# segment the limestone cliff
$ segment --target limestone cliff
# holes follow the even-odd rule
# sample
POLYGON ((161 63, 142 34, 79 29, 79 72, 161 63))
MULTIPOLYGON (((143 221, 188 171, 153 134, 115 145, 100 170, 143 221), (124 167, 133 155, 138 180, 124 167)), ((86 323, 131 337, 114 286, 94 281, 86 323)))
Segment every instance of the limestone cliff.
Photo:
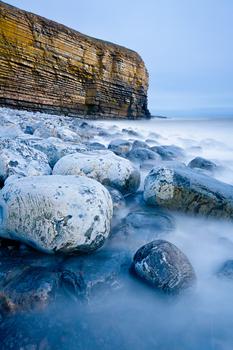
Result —
POLYGON ((136 52, 108 42, 89 37, 67 27, 34 14, 23 11, 0 1, 0 105, 59 114, 94 116, 136 118, 149 116, 147 101, 148 75, 143 61, 136 52))

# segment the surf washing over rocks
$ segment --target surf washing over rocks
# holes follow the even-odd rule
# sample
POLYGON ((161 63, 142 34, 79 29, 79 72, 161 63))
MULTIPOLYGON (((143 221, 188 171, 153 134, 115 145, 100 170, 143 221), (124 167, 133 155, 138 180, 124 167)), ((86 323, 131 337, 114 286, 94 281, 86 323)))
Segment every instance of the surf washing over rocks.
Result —
POLYGON ((232 307, 230 302, 233 289, 233 251, 232 221, 233 217, 233 163, 232 159, 233 143, 230 136, 233 120, 200 121, 196 123, 184 120, 116 121, 91 122, 80 119, 0 108, 0 234, 1 238, 0 291, 0 334, 4 348, 55 348, 59 345, 61 349, 100 349, 118 348, 151 349, 157 346, 162 349, 174 348, 211 349, 212 344, 228 346, 232 343, 232 307), (133 323, 134 337, 130 336, 133 323))

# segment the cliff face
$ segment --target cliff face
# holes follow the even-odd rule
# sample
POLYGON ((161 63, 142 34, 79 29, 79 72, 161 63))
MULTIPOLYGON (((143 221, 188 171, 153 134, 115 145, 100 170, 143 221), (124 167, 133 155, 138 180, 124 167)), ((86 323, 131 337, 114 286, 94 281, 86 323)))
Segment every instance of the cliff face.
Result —
POLYGON ((72 115, 80 114, 90 116, 137 118, 149 116, 147 101, 148 75, 144 63, 137 53, 123 47, 107 42, 89 37, 69 28, 57 23, 8 5, 0 1, 0 105, 59 114, 60 113, 72 115))

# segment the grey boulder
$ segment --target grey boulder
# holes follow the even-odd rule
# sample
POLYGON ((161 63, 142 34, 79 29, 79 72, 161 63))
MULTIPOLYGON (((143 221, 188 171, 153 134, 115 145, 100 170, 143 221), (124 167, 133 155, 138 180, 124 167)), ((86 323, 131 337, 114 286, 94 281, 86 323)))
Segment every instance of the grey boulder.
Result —
POLYGON ((208 216, 227 218, 233 218, 233 186, 230 185, 217 180, 209 176, 200 173, 186 167, 157 166, 153 168, 146 178, 144 186, 144 198, 147 204, 152 205, 157 205, 165 207, 169 209, 208 216))
POLYGON ((215 170, 217 167, 217 165, 213 162, 207 159, 201 157, 197 157, 195 158, 189 162, 188 166, 191 168, 196 168, 211 171, 215 170))
POLYGON ((180 147, 173 145, 164 145, 160 146, 155 146, 150 149, 152 150, 160 155, 163 160, 168 160, 166 161, 182 159, 185 157, 184 150, 180 147))
POLYGON ((120 156, 124 156, 131 150, 132 146, 130 142, 122 139, 116 139, 112 141, 111 141, 108 147, 108 149, 115 153, 115 154, 120 156))
POLYGON ((233 280, 233 260, 231 259, 226 261, 225 261, 219 269, 217 273, 218 276, 226 279, 233 280))
POLYGON ((138 148, 134 148, 128 153, 127 158, 134 162, 141 163, 139 164, 146 162, 153 162, 153 163, 157 162, 161 160, 161 157, 156 153, 149 149, 141 147, 136 147, 138 148))

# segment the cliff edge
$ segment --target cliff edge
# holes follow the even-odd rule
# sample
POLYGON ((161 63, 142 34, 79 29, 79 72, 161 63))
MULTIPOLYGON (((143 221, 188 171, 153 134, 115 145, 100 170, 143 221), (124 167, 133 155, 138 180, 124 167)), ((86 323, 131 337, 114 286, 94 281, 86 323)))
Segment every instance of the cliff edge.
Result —
POLYGON ((114 44, 87 36, 65 26, 9 5, 0 1, 0 106, 5 106, 57 114, 80 115, 92 118, 96 117, 113 118, 140 118, 149 116, 147 104, 148 74, 143 61, 136 52, 114 44))

